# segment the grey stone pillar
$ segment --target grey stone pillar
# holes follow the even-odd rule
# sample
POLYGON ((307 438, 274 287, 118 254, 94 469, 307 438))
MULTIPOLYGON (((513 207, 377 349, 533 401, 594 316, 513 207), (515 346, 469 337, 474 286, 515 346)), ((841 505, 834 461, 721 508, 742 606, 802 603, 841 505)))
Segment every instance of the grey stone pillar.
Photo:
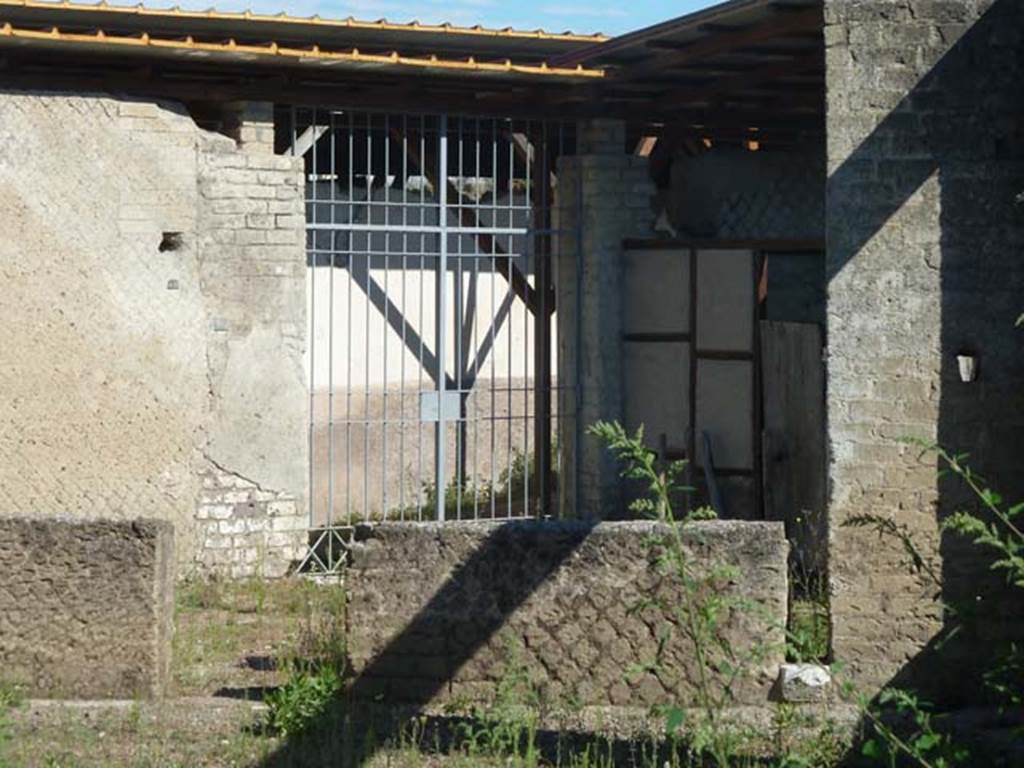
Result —
POLYGON ((560 233, 557 245, 556 278, 558 329, 558 379, 561 385, 559 413, 576 416, 559 420, 565 434, 560 436, 561 456, 560 510, 563 516, 605 519, 621 516, 624 510, 618 466, 600 441, 586 434, 587 427, 599 420, 623 419, 622 318, 622 239, 652 233, 651 197, 654 190, 648 178, 646 160, 625 154, 625 127, 621 121, 593 120, 579 124, 578 155, 560 159, 558 169, 557 221, 560 233))
POLYGON ((963 503, 963 483, 937 479, 937 461, 899 439, 908 435, 970 453, 972 466, 1009 500, 1024 497, 1020 458, 1024 427, 1024 360, 1015 319, 1022 309, 1024 217, 1014 202, 1024 176, 1024 159, 1019 128, 1024 8, 1017 0, 972 2, 826 0, 828 176, 827 237, 829 351, 828 414, 831 449, 829 558, 833 655, 847 665, 847 677, 869 692, 895 680, 930 699, 963 702, 985 689, 976 666, 989 660, 1007 634, 1021 636, 1021 615, 976 548, 940 530, 940 519, 963 503), (856 514, 880 517, 910 535, 929 568, 913 568, 899 538, 849 524, 856 514), (942 605, 978 605, 981 624, 950 620, 942 605), (961 381, 956 362, 959 354, 976 355, 980 365, 977 381, 961 381))

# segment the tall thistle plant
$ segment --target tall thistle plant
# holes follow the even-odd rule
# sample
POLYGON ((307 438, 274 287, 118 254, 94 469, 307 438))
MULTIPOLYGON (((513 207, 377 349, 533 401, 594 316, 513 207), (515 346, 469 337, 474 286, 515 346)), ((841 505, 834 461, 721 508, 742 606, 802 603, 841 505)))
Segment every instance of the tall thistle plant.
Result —
POLYGON ((692 522, 716 518, 714 510, 699 507, 677 516, 673 505, 690 489, 681 482, 687 465, 685 461, 663 462, 644 444, 642 427, 631 435, 617 422, 596 422, 587 431, 602 440, 623 465, 622 476, 643 485, 645 493, 630 504, 630 511, 663 524, 650 541, 659 571, 678 588, 678 597, 665 602, 653 594, 636 608, 654 605, 674 619, 659 639, 659 651, 654 659, 636 666, 636 672, 657 671, 662 666, 661 656, 672 634, 677 631, 690 650, 696 666, 694 702, 701 716, 687 723, 687 710, 677 705, 662 708, 666 731, 673 739, 678 731, 685 729, 689 752, 699 763, 724 768, 737 765, 749 736, 722 717, 733 702, 735 683, 772 650, 767 643, 755 642, 748 648, 737 648, 725 634, 730 615, 756 612, 759 607, 727 590, 738 575, 735 568, 726 564, 692 563, 689 548, 684 541, 683 529, 692 522))

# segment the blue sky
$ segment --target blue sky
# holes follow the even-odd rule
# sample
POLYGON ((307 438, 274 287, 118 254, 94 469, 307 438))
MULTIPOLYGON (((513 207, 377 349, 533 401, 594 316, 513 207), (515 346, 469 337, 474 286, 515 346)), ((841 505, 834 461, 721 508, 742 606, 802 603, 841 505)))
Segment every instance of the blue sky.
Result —
MULTIPOLYGON (((550 31, 602 32, 616 35, 716 4, 720 0, 632 0, 628 2, 609 0, 591 0, 581 3, 576 0, 180 0, 183 7, 206 9, 212 5, 220 10, 237 10, 249 8, 255 11, 273 13, 284 11, 294 15, 320 15, 326 17, 377 19, 383 17, 396 22, 406 22, 414 19, 427 23, 450 22, 454 24, 470 25, 478 23, 488 26, 533 29, 540 27, 550 31)), ((158 6, 165 3, 148 0, 151 5, 158 6)))

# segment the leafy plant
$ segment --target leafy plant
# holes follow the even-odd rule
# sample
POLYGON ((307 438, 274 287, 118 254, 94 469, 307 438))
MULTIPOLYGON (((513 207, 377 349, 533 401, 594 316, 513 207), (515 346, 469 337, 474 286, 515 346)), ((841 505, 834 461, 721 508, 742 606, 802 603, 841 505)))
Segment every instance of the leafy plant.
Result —
POLYGON ((272 729, 286 736, 293 736, 304 732, 320 722, 329 709, 335 706, 344 688, 347 665, 347 641, 345 627, 346 593, 342 587, 322 585, 304 591, 304 617, 294 649, 283 657, 282 665, 290 671, 288 680, 279 688, 267 694, 265 701, 270 710, 269 723, 272 729))
POLYGON ((540 758, 537 742, 542 706, 542 698, 521 661, 519 649, 511 640, 506 640, 506 663, 497 684, 494 700, 486 707, 471 708, 471 717, 458 725, 458 740, 462 749, 471 756, 512 757, 525 768, 533 768, 539 764, 540 758))
MULTIPOLYGON (((629 506, 630 511, 659 521, 668 522, 675 521, 673 505, 681 496, 693 490, 682 482, 687 463, 684 459, 666 463, 660 462, 656 453, 643 443, 643 426, 639 427, 634 435, 630 435, 620 423, 598 421, 587 429, 588 433, 599 438, 623 465, 622 477, 637 481, 645 487, 646 494, 632 501, 629 506)), ((716 517, 715 512, 708 508, 700 508, 687 513, 679 522, 683 523, 716 517)))
POLYGON ((196 578, 189 579, 180 585, 177 590, 177 603, 179 609, 201 610, 222 608, 224 604, 224 584, 216 578, 196 578))
POLYGON ((771 768, 820 768, 839 765, 848 748, 848 738, 836 724, 827 718, 822 719, 820 713, 812 712, 791 704, 780 704, 775 708, 773 721, 775 738, 773 747, 778 759, 770 763, 771 768))
POLYGON ((917 442, 926 450, 936 453, 944 467, 940 474, 952 474, 960 478, 980 502, 984 516, 972 511, 960 509, 941 522, 942 529, 969 538, 974 544, 994 551, 998 558, 991 564, 991 569, 1005 572, 1007 581, 1016 587, 1024 589, 1024 532, 1017 522, 1024 514, 1024 502, 1008 506, 1000 495, 988 487, 983 478, 972 470, 966 462, 968 454, 952 454, 938 445, 917 442))
POLYGON ((345 621, 347 606, 347 593, 341 585, 317 585, 315 589, 306 590, 303 611, 303 618, 291 663, 300 665, 331 666, 343 675, 347 667, 347 633, 345 621))
POLYGON ((930 562, 918 548, 910 530, 906 525, 897 523, 893 519, 880 515, 869 513, 852 515, 842 522, 843 527, 860 528, 867 528, 877 533, 880 539, 889 538, 897 540, 901 545, 912 569, 916 573, 924 573, 937 587, 941 587, 941 579, 930 562))
POLYGON ((825 602, 809 600, 794 600, 791 605, 789 625, 787 629, 787 659, 796 662, 817 662, 826 659, 829 653, 829 615, 825 602))
MULTIPOLYGON (((24 699, 22 690, 18 686, 0 682, 0 747, 4 746, 11 738, 12 725, 10 715, 11 711, 21 706, 24 699)), ((0 755, 0 765, 2 765, 2 755, 0 755)))
MULTIPOLYGON (((908 442, 937 457, 940 464, 939 477, 951 475, 959 478, 979 503, 979 509, 959 509, 940 522, 941 531, 966 538, 974 545, 991 551, 995 556, 989 569, 1004 573, 1008 584, 1015 589, 1024 588, 1024 534, 1017 521, 1024 513, 1024 503, 1009 505, 967 464, 968 454, 950 452, 934 443, 908 438, 908 442)), ((968 749, 955 743, 949 734, 936 729, 932 707, 910 691, 898 688, 885 688, 874 702, 861 701, 861 709, 874 728, 873 736, 863 743, 863 755, 895 765, 898 758, 911 761, 922 768, 941 768, 969 764, 971 757, 968 749), (885 721, 882 713, 886 707, 911 724, 911 733, 905 734, 885 721)), ((935 585, 937 600, 942 594, 942 580, 928 558, 918 549, 908 528, 890 519, 875 515, 857 515, 846 520, 844 526, 867 527, 899 541, 915 572, 926 575, 935 585)), ((1003 656, 996 655, 983 677, 988 688, 1010 705, 1020 706, 1024 687, 1024 660, 1016 644, 1003 656)), ((955 620, 961 613, 955 605, 943 604, 949 619, 955 620)), ((954 627, 949 636, 958 630, 954 627)))
POLYGON ((896 688, 889 688, 882 691, 878 699, 878 705, 891 708, 896 714, 910 723, 910 733, 903 733, 887 724, 883 718, 876 716, 871 717, 874 734, 862 743, 861 754, 875 761, 882 761, 891 766, 897 766, 899 758, 908 758, 922 768, 947 768, 970 764, 971 754, 965 747, 956 744, 951 735, 936 729, 930 705, 908 691, 896 688))
POLYGON ((287 737, 303 733, 319 721, 335 702, 343 687, 343 676, 332 666, 325 666, 318 669, 296 669, 284 685, 268 694, 265 701, 269 708, 269 724, 277 732, 287 737))

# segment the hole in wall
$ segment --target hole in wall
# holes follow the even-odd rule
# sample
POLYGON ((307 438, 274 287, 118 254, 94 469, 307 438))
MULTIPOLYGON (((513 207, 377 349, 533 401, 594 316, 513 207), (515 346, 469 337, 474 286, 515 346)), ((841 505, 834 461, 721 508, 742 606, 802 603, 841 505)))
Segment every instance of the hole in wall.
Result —
POLYGON ((171 252, 179 250, 183 247, 184 243, 183 233, 179 232, 164 232, 161 239, 158 250, 162 253, 165 252, 171 252))
POLYGON ((237 105, 227 104, 219 102, 197 100, 187 102, 185 106, 196 125, 204 130, 220 134, 239 142, 241 123, 237 105))

